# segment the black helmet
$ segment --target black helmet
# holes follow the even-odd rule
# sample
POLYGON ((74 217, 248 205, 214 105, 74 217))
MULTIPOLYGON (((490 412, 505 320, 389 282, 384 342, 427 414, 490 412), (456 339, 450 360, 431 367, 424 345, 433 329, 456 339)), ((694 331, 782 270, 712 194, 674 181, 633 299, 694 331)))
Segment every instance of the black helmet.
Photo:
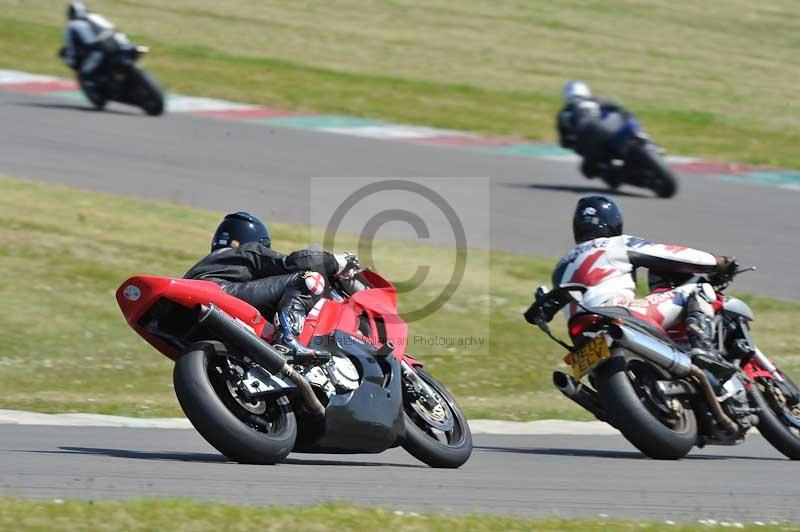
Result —
POLYGON ((86 18, 88 11, 86 5, 82 2, 71 2, 68 6, 67 12, 67 16, 69 20, 80 19, 86 18))
POLYGON ((212 239, 211 247, 212 251, 223 248, 231 247, 235 248, 242 244, 256 241, 267 247, 271 247, 271 237, 268 229, 258 218, 248 213, 242 211, 226 215, 218 227, 212 239))
POLYGON ((605 196, 597 195, 582 198, 578 201, 573 220, 573 231, 576 244, 602 237, 618 236, 622 234, 623 226, 623 219, 621 211, 613 200, 605 196))

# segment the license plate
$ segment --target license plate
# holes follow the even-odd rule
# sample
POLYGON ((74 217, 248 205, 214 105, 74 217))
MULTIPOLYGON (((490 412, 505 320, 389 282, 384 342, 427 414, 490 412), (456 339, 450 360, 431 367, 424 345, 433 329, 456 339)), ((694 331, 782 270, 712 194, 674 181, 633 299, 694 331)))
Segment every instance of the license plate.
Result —
POLYGON ((579 380, 591 370, 596 365, 603 360, 611 357, 605 335, 599 335, 570 354, 572 359, 571 364, 575 378, 579 380))

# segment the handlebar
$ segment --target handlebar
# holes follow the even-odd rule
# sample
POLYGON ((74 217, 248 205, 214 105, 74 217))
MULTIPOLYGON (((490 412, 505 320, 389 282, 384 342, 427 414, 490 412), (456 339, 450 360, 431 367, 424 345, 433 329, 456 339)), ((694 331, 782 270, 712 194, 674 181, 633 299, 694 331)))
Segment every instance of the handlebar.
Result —
POLYGON ((709 277, 709 281, 712 285, 717 291, 721 291, 727 288, 733 280, 734 278, 743 273, 753 271, 757 271, 757 267, 753 266, 750 267, 738 269, 726 275, 721 275, 714 279, 710 278, 709 277))

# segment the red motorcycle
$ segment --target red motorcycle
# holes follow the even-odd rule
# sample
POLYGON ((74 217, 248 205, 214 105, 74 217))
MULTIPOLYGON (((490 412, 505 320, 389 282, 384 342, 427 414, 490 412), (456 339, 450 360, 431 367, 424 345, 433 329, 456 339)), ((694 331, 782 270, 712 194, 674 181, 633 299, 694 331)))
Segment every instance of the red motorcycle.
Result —
POLYGON ((365 269, 349 280, 334 280, 328 293, 309 313, 299 340, 330 355, 295 360, 286 349, 269 344, 275 329, 252 305, 229 295, 213 282, 138 275, 126 280, 115 293, 119 305, 130 326, 158 351, 175 361, 173 376, 176 395, 185 414, 201 435, 226 457, 237 462, 267 464, 281 462, 290 452, 375 453, 400 445, 412 455, 433 467, 457 468, 467 461, 472 451, 472 437, 464 413, 444 386, 422 369, 422 363, 406 353, 407 327, 398 314, 395 286, 375 272, 365 269))
POLYGON ((554 384, 561 392, 600 419, 615 427, 644 454, 657 459, 679 459, 696 446, 741 444, 750 428, 756 427, 775 448, 794 461, 800 459, 800 389, 755 344, 749 328, 755 314, 742 300, 722 294, 734 277, 748 269, 734 272, 728 276, 708 279, 677 274, 671 278, 651 273, 651 288, 656 278, 664 291, 683 283, 709 281, 717 292, 715 311, 716 349, 739 370, 722 384, 695 365, 689 355, 685 325, 665 332, 658 323, 624 307, 585 307, 582 302, 585 286, 574 284, 563 285, 551 291, 542 286, 536 291, 534 304, 525 312, 526 321, 537 326, 569 351, 564 360, 572 366, 573 376, 557 371, 553 374, 554 384), (569 305, 573 305, 568 329, 573 345, 556 338, 547 325, 557 312, 569 305))

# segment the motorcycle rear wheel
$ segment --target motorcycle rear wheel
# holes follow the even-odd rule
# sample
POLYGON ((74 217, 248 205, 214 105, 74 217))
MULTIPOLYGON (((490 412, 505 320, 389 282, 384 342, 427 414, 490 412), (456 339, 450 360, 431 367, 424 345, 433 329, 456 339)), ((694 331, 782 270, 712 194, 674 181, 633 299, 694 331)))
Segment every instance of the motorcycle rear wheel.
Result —
POLYGON ((230 460, 242 463, 263 464, 272 464, 282 461, 293 449, 297 433, 296 418, 285 397, 272 397, 254 402, 249 402, 234 395, 235 389, 227 378, 224 369, 226 358, 219 353, 215 342, 200 342, 189 347, 175 363, 173 378, 176 395, 185 414, 195 428, 209 443, 230 460))
POLYGON ((90 87, 79 75, 78 80, 81 90, 89 102, 98 110, 103 110, 107 103, 107 99, 95 88, 90 87))
POLYGON ((428 415, 419 405, 415 408, 408 393, 404 390, 404 412, 405 436, 402 447, 414 457, 432 467, 439 468, 458 468, 468 460, 472 451, 472 436, 465 415, 448 390, 432 376, 420 368, 415 368, 417 376, 430 386, 438 397, 437 404, 442 410, 428 415), (425 420, 433 415, 441 419, 452 419, 452 428, 445 432, 434 427, 435 419, 425 420))
POLYGON ((776 403, 775 398, 768 400, 764 393, 770 393, 764 383, 757 381, 748 392, 752 405, 760 408, 758 430, 770 444, 787 457, 793 460, 800 460, 800 430, 789 426, 781 420, 781 415, 791 415, 786 409, 785 405, 781 406, 776 403), (764 392, 760 388, 764 386, 764 392))
POLYGON ((611 424, 619 429, 625 438, 644 454, 654 459, 675 460, 684 457, 697 442, 698 434, 696 417, 690 405, 682 403, 680 416, 672 416, 665 414, 649 391, 648 380, 665 378, 662 372, 648 363, 637 360, 626 360, 620 357, 613 357, 599 367, 595 375, 598 394, 611 424))

